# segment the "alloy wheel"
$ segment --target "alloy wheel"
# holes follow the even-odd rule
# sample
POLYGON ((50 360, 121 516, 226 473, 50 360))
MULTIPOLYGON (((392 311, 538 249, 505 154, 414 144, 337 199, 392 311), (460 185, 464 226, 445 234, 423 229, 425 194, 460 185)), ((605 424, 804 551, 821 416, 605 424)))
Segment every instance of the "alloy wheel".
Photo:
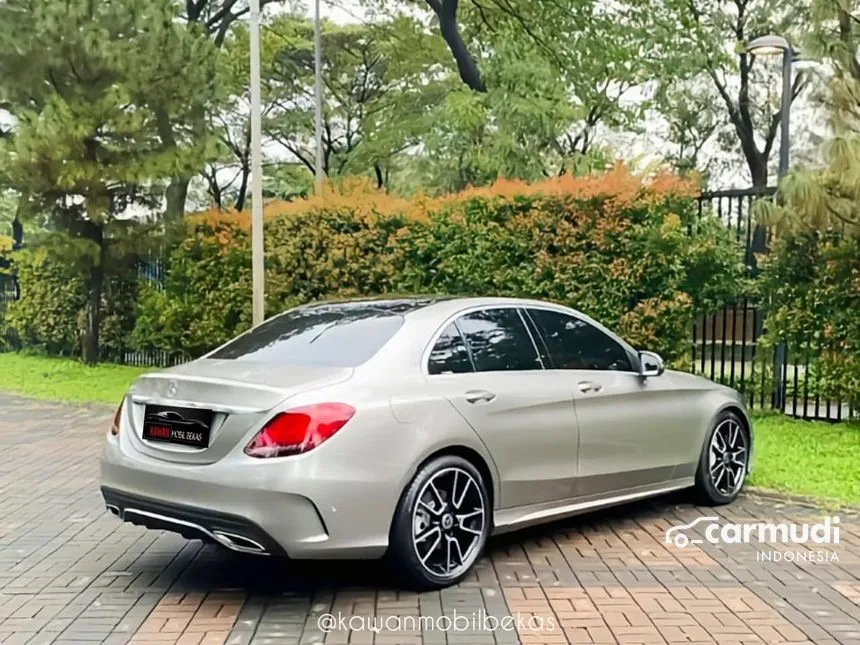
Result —
POLYGON ((444 578, 454 578, 470 567, 477 557, 485 527, 485 496, 480 483, 467 471, 457 467, 449 467, 436 472, 424 485, 418 494, 412 516, 412 540, 416 555, 424 568, 433 575, 444 578))
POLYGON ((743 483, 747 467, 748 449, 746 435, 738 422, 732 418, 728 418, 719 423, 712 436, 709 449, 709 473, 713 486, 720 494, 730 497, 737 493, 743 483))

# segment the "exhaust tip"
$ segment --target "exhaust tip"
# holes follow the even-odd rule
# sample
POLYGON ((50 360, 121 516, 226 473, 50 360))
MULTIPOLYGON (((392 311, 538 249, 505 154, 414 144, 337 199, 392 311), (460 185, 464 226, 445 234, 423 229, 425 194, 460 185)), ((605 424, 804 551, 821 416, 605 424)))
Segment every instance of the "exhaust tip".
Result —
POLYGON ((121 517, 121 513, 119 508, 115 505, 110 504, 106 504, 106 509, 114 515, 118 517, 121 517))
POLYGON ((251 553, 263 555, 268 555, 266 548, 257 542, 247 537, 220 531, 213 531, 212 534, 220 544, 234 551, 246 553, 251 553))

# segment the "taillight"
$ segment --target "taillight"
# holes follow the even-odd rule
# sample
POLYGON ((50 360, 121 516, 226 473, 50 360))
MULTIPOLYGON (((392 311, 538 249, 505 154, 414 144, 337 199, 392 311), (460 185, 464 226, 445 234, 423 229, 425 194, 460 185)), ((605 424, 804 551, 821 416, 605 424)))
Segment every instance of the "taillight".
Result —
POLYGON ((120 429, 120 425, 123 407, 124 403, 124 399, 122 400, 116 411, 110 431, 111 435, 115 436, 119 434, 120 429))
POLYGON ((355 409, 348 405, 339 403, 322 403, 292 409, 279 414, 271 419, 245 448, 245 454, 258 458, 279 457, 304 453, 318 446, 332 436, 350 420, 355 413, 355 409))

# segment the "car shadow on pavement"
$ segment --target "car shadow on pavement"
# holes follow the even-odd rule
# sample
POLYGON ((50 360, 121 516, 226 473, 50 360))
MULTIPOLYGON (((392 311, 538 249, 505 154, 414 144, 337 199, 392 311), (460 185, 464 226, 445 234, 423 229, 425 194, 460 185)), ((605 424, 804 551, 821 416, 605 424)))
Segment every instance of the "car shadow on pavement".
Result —
MULTIPOLYGON (((272 595, 283 594, 308 594, 329 589, 383 589, 400 590, 404 588, 392 566, 385 560, 305 560, 301 561, 233 553, 217 545, 203 545, 180 578, 180 585, 187 591, 219 589, 244 591, 250 594, 272 595)), ((497 536, 491 538, 479 568, 493 557, 532 543, 562 538, 570 532, 596 530, 605 526, 634 524, 642 520, 664 517, 674 508, 680 506, 691 508, 689 493, 681 491, 652 499, 630 503, 575 516, 497 536)))

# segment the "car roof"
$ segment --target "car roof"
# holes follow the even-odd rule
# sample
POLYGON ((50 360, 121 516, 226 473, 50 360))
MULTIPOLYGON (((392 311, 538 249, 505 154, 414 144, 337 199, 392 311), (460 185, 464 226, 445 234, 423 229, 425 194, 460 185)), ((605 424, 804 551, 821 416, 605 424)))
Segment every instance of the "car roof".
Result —
POLYGON ((528 306, 535 306, 567 308, 556 303, 534 299, 507 297, 484 297, 441 295, 417 295, 413 296, 384 296, 320 301, 303 305, 302 309, 370 309, 388 312, 394 315, 404 315, 425 309, 453 311, 475 307, 507 305, 519 307, 528 306))
POLYGON ((308 303, 300 308, 307 309, 371 309, 385 311, 389 311, 393 314, 402 314, 429 306, 436 303, 456 299, 456 297, 437 295, 433 296, 373 297, 336 300, 327 300, 308 303))

